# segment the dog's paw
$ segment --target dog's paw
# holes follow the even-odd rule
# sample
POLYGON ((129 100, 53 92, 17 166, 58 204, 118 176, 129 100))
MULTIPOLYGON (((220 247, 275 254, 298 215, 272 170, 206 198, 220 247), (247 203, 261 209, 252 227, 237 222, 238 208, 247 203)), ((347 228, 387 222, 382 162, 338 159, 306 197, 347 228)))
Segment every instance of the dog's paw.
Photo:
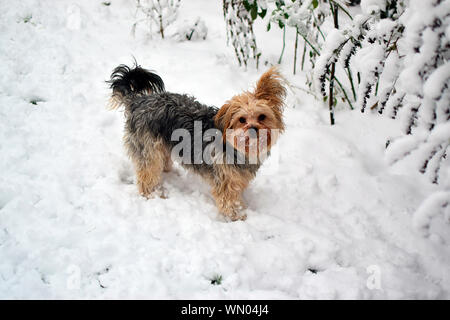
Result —
POLYGON ((167 199, 168 197, 168 190, 162 186, 160 186, 156 191, 157 195, 161 198, 163 199, 167 199))
POLYGON ((147 191, 147 190, 143 192, 143 191, 140 192, 141 196, 142 196, 147 199, 154 199, 157 197, 164 199, 167 199, 168 197, 168 193, 167 189, 162 186, 158 186, 158 187, 153 189, 151 192, 147 191))
POLYGON ((148 200, 150 199, 154 199, 155 198, 155 194, 152 192, 153 193, 143 192, 139 192, 139 194, 143 197, 148 200))
POLYGON ((230 210, 229 212, 225 213, 224 214, 224 215, 228 221, 245 221, 247 217, 247 215, 240 210, 235 208, 234 210, 230 210))
POLYGON ((234 221, 245 221, 247 219, 247 215, 242 213, 241 213, 237 215, 236 215, 231 218, 233 222, 234 221))
POLYGON ((142 185, 139 189, 139 194, 145 198, 148 199, 153 199, 157 197, 161 198, 162 199, 167 199, 168 197, 168 193, 167 189, 160 185, 152 189, 148 188, 142 188, 142 185))

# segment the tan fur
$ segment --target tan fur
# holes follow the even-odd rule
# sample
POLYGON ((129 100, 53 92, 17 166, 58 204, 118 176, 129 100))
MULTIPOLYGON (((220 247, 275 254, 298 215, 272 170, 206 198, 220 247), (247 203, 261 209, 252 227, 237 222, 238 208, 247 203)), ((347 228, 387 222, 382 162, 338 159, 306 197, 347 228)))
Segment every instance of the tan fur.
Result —
POLYGON ((284 98, 286 95, 286 90, 282 84, 286 81, 279 72, 277 68, 274 66, 262 75, 257 84, 254 94, 255 98, 259 100, 266 100, 271 107, 275 109, 279 113, 281 114, 284 103, 284 98))
POLYGON ((128 152, 133 161, 135 168, 139 193, 145 197, 149 198, 151 195, 161 183, 161 176, 163 171, 170 170, 171 165, 170 154, 161 139, 155 139, 149 138, 143 155, 137 156, 129 147, 128 152))
POLYGON ((169 150, 166 148, 165 147, 163 151, 164 155, 164 166, 163 171, 166 172, 170 172, 172 169, 173 163, 171 158, 171 154, 169 150))
POLYGON ((142 166, 139 164, 135 164, 136 169, 137 183, 138 189, 140 194, 145 197, 149 198, 161 181, 162 166, 160 166, 158 162, 154 162, 147 166, 142 166))
POLYGON ((234 96, 233 98, 225 103, 218 112, 215 118, 216 127, 227 128, 231 128, 232 122, 237 111, 243 111, 247 113, 258 112, 257 108, 269 108, 271 113, 265 116, 272 116, 271 118, 274 122, 271 128, 284 129, 284 124, 282 118, 282 114, 284 103, 284 99, 286 95, 286 90, 283 84, 285 81, 275 66, 266 71, 258 81, 255 89, 252 93, 247 91, 239 95, 234 96))
POLYGON ((242 196, 243 191, 246 189, 250 182, 255 176, 249 172, 245 172, 239 171, 228 165, 215 165, 214 169, 216 174, 216 177, 212 191, 212 194, 216 202, 217 207, 221 213, 228 217, 233 221, 238 220, 245 220, 246 216, 239 214, 241 210, 245 208, 245 205, 242 196))
MULTIPOLYGON (((228 137, 226 133, 226 129, 233 129, 235 134, 239 134, 240 130, 245 131, 252 127, 259 129, 267 129, 269 140, 268 149, 276 142, 275 135, 271 135, 271 130, 276 129, 283 133, 285 127, 282 116, 284 101, 286 90, 284 87, 285 80, 278 71, 276 67, 272 67, 260 77, 253 92, 247 92, 235 96, 224 104, 218 112, 215 118, 215 122, 216 126, 223 129, 223 140, 228 142, 237 148, 234 137, 228 137), (258 116, 262 114, 266 117, 263 121, 258 121, 258 116), (242 117, 246 119, 246 123, 240 123, 239 120, 242 117)), ((244 152, 247 150, 239 150, 244 152)))
MULTIPOLYGON (((279 133, 283 132, 285 128, 282 115, 286 91, 284 86, 285 80, 275 66, 266 71, 259 79, 253 92, 247 91, 239 95, 235 96, 224 104, 218 112, 215 118, 215 123, 217 127, 222 129, 223 137, 224 141, 227 141, 239 150, 239 146, 237 146, 235 136, 229 137, 226 133, 226 129, 233 129, 235 134, 239 134, 240 131, 247 132, 249 128, 266 129, 268 134, 268 150, 276 142, 278 134, 271 134, 272 129, 277 129, 279 133), (258 118, 262 114, 266 117, 261 122, 258 118), (241 117, 245 119, 245 123, 240 122, 241 117)), ((212 193, 215 199, 220 212, 234 220, 239 219, 239 212, 243 206, 242 193, 255 176, 249 172, 238 171, 227 165, 215 165, 215 170, 220 178, 214 187, 212 193)), ((240 150, 247 154, 248 150, 247 148, 240 150)))
POLYGON ((119 108, 122 104, 122 98, 117 95, 118 94, 113 94, 110 98, 107 105, 107 109, 110 110, 114 110, 119 108))

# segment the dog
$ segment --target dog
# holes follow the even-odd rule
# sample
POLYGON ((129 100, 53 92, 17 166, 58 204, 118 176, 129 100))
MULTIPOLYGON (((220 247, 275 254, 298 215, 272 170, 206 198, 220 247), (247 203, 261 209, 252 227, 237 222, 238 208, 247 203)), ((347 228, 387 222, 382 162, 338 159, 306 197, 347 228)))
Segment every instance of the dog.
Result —
POLYGON ((114 69, 108 82, 112 91, 109 108, 116 109, 123 105, 126 120, 124 139, 125 148, 134 165, 139 193, 143 196, 149 198, 153 196, 161 186, 162 173, 170 171, 174 159, 180 161, 182 166, 198 174, 211 185, 213 198, 220 213, 233 221, 247 219, 242 210, 246 207, 242 197, 243 192, 255 176, 263 161, 270 153, 271 148, 285 128, 283 118, 284 100, 286 96, 285 81, 276 67, 272 67, 262 75, 253 91, 246 91, 231 98, 220 108, 204 105, 190 95, 166 92, 163 80, 155 73, 135 64, 132 68, 122 64, 114 69), (174 132, 184 132, 195 141, 183 142, 186 148, 179 151, 179 141, 174 140, 174 132))

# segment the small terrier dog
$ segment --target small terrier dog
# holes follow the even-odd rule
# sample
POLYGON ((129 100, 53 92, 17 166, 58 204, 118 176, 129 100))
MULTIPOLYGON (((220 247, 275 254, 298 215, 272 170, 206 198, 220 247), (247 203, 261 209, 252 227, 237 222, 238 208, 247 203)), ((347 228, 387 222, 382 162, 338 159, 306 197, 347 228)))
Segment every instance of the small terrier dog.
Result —
POLYGON ((282 115, 286 93, 284 79, 274 66, 261 76, 253 91, 246 91, 230 99, 220 109, 197 102, 194 97, 183 94, 166 92, 161 78, 156 74, 140 67, 136 64, 132 69, 123 64, 114 69, 109 81, 112 92, 110 106, 113 110, 124 104, 126 119, 124 141, 127 152, 133 163, 136 171, 138 191, 149 199, 161 184, 162 171, 170 171, 174 154, 178 141, 174 141, 173 135, 176 130, 183 130, 195 138, 188 145, 188 151, 195 150, 193 155, 183 154, 182 166, 189 169, 203 177, 212 187, 212 193, 219 212, 233 221, 247 218, 240 212, 245 207, 242 197, 243 192, 255 176, 264 158, 262 154, 268 154, 276 141, 279 133, 285 131, 282 115), (212 136, 222 136, 215 140, 224 152, 214 150, 208 159, 201 159, 205 152, 212 143, 207 137, 202 139, 207 131, 213 132, 212 136), (195 141, 200 134, 200 149, 195 141), (256 161, 250 161, 251 155, 257 155, 256 161))

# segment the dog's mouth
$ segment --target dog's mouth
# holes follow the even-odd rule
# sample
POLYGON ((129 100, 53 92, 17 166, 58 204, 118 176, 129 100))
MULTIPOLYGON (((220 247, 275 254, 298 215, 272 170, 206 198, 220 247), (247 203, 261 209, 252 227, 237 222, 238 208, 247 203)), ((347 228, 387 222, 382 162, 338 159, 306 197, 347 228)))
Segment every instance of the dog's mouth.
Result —
POLYGON ((272 137, 271 130, 263 128, 261 129, 250 128, 244 129, 237 130, 227 135, 227 139, 234 147, 234 148, 247 156, 259 156, 265 154, 270 150, 272 141, 272 137))
POLYGON ((245 136, 244 139, 245 152, 247 153, 251 151, 253 148, 253 150, 257 148, 258 148, 258 140, 257 138, 253 138, 248 136, 245 136))
POLYGON ((254 153, 258 153, 265 152, 270 146, 270 130, 260 130, 252 128, 246 130, 244 134, 244 139, 245 153, 249 154, 254 153))

